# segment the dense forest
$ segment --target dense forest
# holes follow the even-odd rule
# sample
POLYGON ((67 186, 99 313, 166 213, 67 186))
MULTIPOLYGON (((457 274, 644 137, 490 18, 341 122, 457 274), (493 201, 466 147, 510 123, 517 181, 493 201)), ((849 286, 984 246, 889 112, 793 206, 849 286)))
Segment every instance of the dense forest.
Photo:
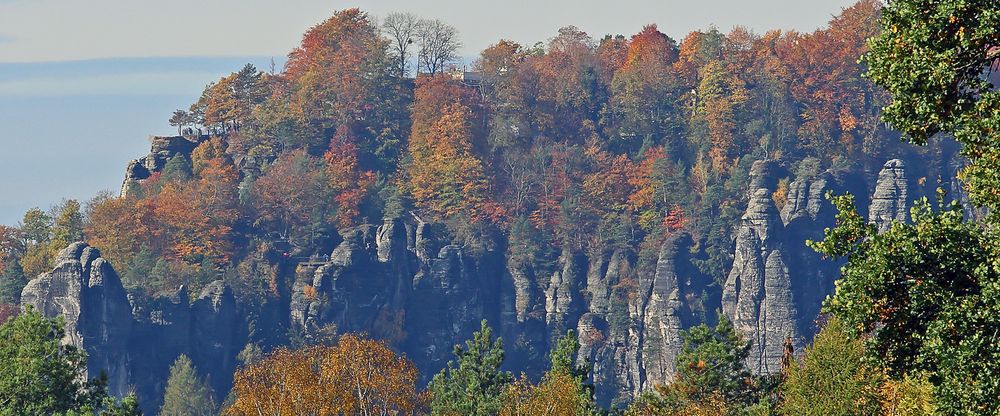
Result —
POLYGON ((711 415, 844 415, 997 414, 1000 409, 1000 283, 995 228, 1000 156, 997 93, 991 81, 1000 51, 1000 7, 985 0, 861 0, 812 33, 708 29, 674 40, 651 23, 634 34, 594 37, 570 25, 533 46, 500 39, 467 65, 458 65, 459 33, 442 21, 397 12, 378 19, 358 9, 341 10, 307 31, 281 70, 246 66, 209 84, 191 106, 167 116, 179 135, 153 138, 151 154, 130 164, 120 192, 28 211, 18 225, 0 229, 0 414, 160 414, 711 415), (24 380, 56 379, 49 387, 24 380))

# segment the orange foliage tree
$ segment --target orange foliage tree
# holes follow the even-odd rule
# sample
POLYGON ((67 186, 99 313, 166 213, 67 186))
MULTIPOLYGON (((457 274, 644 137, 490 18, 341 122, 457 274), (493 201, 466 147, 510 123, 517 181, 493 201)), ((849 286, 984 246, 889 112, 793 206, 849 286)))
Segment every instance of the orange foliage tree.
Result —
POLYGON ((256 224, 277 231, 281 237, 287 239, 294 244, 304 243, 311 238, 314 226, 325 224, 333 212, 330 202, 329 182, 323 161, 309 154, 303 149, 283 153, 254 184, 253 191, 254 206, 257 212, 256 224))
POLYGON ((474 143, 477 127, 482 124, 477 119, 477 113, 481 111, 478 99, 467 89, 440 75, 419 79, 413 109, 413 126, 409 146, 411 161, 407 168, 410 190, 417 205, 438 219, 444 219, 462 216, 474 221, 485 220, 498 220, 502 215, 502 211, 490 208, 496 205, 487 200, 488 183, 482 161, 474 153, 474 143))
POLYGON ((345 333, 334 346, 318 346, 297 350, 279 349, 266 358, 238 370, 234 379, 233 404, 223 412, 228 415, 378 415, 411 414, 426 406, 426 396, 416 389, 418 374, 414 365, 404 357, 398 356, 380 342, 345 333))
POLYGON ((92 201, 85 232, 90 244, 101 249, 103 255, 117 267, 127 265, 142 248, 159 253, 163 246, 160 236, 160 231, 153 211, 154 205, 152 200, 140 199, 131 196, 127 198, 105 197, 92 201))
POLYGON ((875 35, 878 29, 877 22, 881 7, 879 0, 862 0, 831 20, 829 27, 807 34, 790 32, 778 43, 776 51, 789 73, 788 83, 792 94, 802 107, 802 125, 798 133, 818 157, 829 157, 833 148, 839 143, 853 149, 871 139, 872 131, 880 125, 877 114, 877 109, 884 98, 884 93, 862 78, 863 66, 858 63, 858 57, 867 50, 866 39, 875 35))
POLYGON ((588 414, 588 403, 585 399, 585 392, 572 375, 561 373, 551 373, 547 375, 541 384, 534 385, 524 376, 508 388, 503 397, 503 406, 499 412, 500 416, 527 416, 538 415, 561 416, 575 416, 588 414))
POLYGON ((387 104, 399 93, 388 86, 394 85, 394 63, 387 51, 388 42, 380 36, 379 30, 366 13, 354 8, 335 12, 332 17, 308 30, 303 37, 301 45, 290 53, 282 77, 288 91, 284 97, 291 116, 298 119, 308 144, 318 147, 330 139, 341 125, 356 133, 364 132, 358 136, 363 142, 357 144, 367 152, 375 152, 379 145, 376 141, 384 138, 384 129, 393 125, 392 119, 388 121, 389 125, 383 125, 383 111, 391 106, 387 104))
POLYGON ((679 95, 672 64, 677 61, 678 51, 674 41, 664 34, 658 31, 655 25, 649 25, 631 38, 624 61, 619 71, 615 73, 611 86, 612 90, 611 107, 614 111, 609 113, 614 119, 609 123, 619 137, 632 143, 624 150, 634 150, 645 141, 659 141, 672 134, 677 125, 675 118, 677 102, 679 95))
POLYGON ((133 195, 125 198, 105 197, 95 200, 91 205, 85 232, 90 243, 102 250, 103 255, 119 267, 127 266, 140 251, 145 250, 158 258, 179 261, 198 266, 209 263, 220 266, 229 262, 233 255, 233 225, 240 219, 236 191, 239 174, 222 149, 222 140, 217 138, 200 144, 192 154, 196 176, 189 180, 177 180, 165 181, 157 174, 146 180, 142 190, 143 198, 133 195))
POLYGON ((375 182, 375 173, 371 171, 362 171, 359 165, 357 148, 355 144, 355 139, 348 131, 347 126, 339 126, 335 135, 330 144, 329 149, 324 155, 330 189, 337 204, 337 212, 334 219, 340 227, 349 227, 356 224, 360 205, 368 193, 369 187, 375 182))

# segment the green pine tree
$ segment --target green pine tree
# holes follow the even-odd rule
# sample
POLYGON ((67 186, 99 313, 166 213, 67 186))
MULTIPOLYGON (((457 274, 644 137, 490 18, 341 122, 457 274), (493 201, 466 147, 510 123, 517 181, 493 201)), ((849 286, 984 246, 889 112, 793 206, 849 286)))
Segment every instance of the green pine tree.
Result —
POLYGON ((163 182, 179 182, 186 181, 192 177, 192 168, 191 164, 185 156, 181 154, 178 154, 174 156, 165 164, 160 177, 163 182))
POLYGON ((211 390, 205 381, 198 377, 197 371, 189 358, 185 355, 180 355, 171 367, 169 376, 164 396, 164 402, 159 414, 163 416, 207 416, 216 414, 217 407, 211 390))
POLYGON ((501 394, 514 378, 509 372, 499 370, 504 358, 504 352, 501 339, 492 339, 492 330, 484 319, 481 324, 481 330, 473 334, 473 339, 466 341, 466 348, 456 345, 454 351, 455 359, 449 362, 447 367, 433 378, 430 389, 433 393, 432 415, 474 415, 479 416, 496 415, 501 405, 501 394))
POLYGON ((721 394, 729 403, 746 403, 750 402, 751 385, 747 382, 753 378, 745 363, 751 348, 750 341, 744 341, 735 330, 731 321, 724 316, 720 316, 719 323, 713 328, 702 324, 683 332, 684 345, 676 360, 677 376, 675 383, 690 395, 690 399, 697 401, 705 399, 714 394, 721 394))
POLYGON ((82 381, 80 375, 86 371, 86 354, 74 346, 61 344, 64 333, 64 322, 59 318, 50 320, 31 308, 0 326, 0 415, 9 416, 49 415, 53 414, 82 415, 134 416, 139 414, 134 397, 128 397, 120 403, 106 394, 106 377, 82 381))

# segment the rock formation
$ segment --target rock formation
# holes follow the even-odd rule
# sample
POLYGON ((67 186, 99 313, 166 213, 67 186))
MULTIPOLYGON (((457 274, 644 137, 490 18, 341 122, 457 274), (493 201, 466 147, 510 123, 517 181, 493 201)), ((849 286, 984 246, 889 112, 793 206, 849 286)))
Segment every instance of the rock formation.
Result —
MULTIPOLYGON (((504 339, 508 368, 536 377, 546 369, 546 357, 555 338, 572 329, 581 337, 580 358, 594 363, 593 378, 601 404, 625 400, 673 377, 675 360, 682 347, 682 330, 714 319, 718 307, 754 345, 748 365, 758 373, 778 372, 786 338, 791 338, 798 349, 812 336, 823 298, 832 292, 840 264, 821 258, 803 242, 823 238, 823 229, 834 225, 834 212, 825 194, 852 191, 869 210, 871 221, 883 229, 892 220, 906 219, 908 199, 915 193, 902 160, 890 160, 870 187, 858 171, 829 171, 795 177, 781 162, 761 161, 751 167, 744 214, 732 232, 732 261, 726 281, 716 282, 694 266, 699 253, 691 236, 684 233, 669 234, 649 247, 610 247, 582 250, 569 247, 545 247, 547 255, 519 251, 501 240, 491 248, 470 248, 453 244, 440 225, 426 222, 414 213, 342 231, 334 249, 305 261, 260 258, 242 274, 266 269, 280 287, 279 300, 258 311, 237 303, 232 290, 220 281, 207 285, 193 298, 184 286, 169 296, 127 296, 116 273, 95 248, 77 242, 59 253, 55 268, 31 281, 22 294, 23 301, 50 316, 63 315, 68 325, 65 342, 80 346, 90 354, 89 372, 108 371, 114 395, 136 390, 145 409, 154 410, 159 404, 170 364, 181 354, 188 354, 203 375, 208 375, 219 401, 229 389, 239 350, 249 343, 323 342, 345 332, 363 332, 386 342, 415 362, 426 382, 450 360, 453 346, 467 339, 485 318, 504 339), (787 185, 786 198, 776 198, 779 181, 787 185), (256 320, 253 336, 248 327, 251 314, 256 320)), ((122 193, 162 169, 171 157, 189 154, 203 138, 155 138, 151 154, 130 164, 122 193)), ((945 170, 955 170, 953 157, 941 157, 945 170)))
POLYGON ((909 188, 904 161, 897 159, 887 161, 878 175, 869 209, 869 221, 875 225, 880 233, 886 231, 891 227, 892 220, 904 222, 908 220, 909 214, 908 203, 912 202, 909 195, 909 188))
POLYGON ((130 189, 142 183, 142 181, 149 178, 153 174, 162 170, 170 159, 178 155, 188 156, 201 142, 208 140, 209 136, 150 136, 151 150, 149 154, 138 159, 132 160, 128 165, 120 193, 122 197, 127 196, 130 189))
POLYGON ((62 342, 79 347, 88 353, 88 377, 97 377, 103 370, 108 376, 110 394, 121 396, 133 392, 138 393, 143 410, 153 412, 158 408, 170 366, 180 354, 187 354, 202 374, 208 377, 219 402, 228 391, 236 365, 236 355, 246 342, 242 322, 232 291, 219 280, 205 287, 194 301, 190 303, 187 292, 182 286, 174 296, 150 299, 147 303, 136 303, 127 295, 117 274, 108 262, 101 258, 98 249, 78 241, 59 252, 54 269, 30 281, 22 292, 22 307, 31 307, 50 317, 62 316, 66 323, 66 335, 62 342))
POLYGON ((784 225, 772 198, 779 168, 772 162, 756 162, 751 170, 750 195, 747 208, 735 233, 735 248, 733 266, 724 287, 722 302, 724 314, 732 320, 735 328, 753 343, 748 363, 750 369, 760 373, 772 373, 779 370, 785 339, 800 340, 798 313, 792 294, 792 280, 785 254, 784 225))
POLYGON ((109 390, 112 394, 121 395, 127 393, 130 382, 130 352, 126 342, 133 334, 131 308, 117 274, 101 256, 98 250, 83 243, 73 243, 58 253, 53 271, 41 275, 29 282, 22 292, 22 305, 29 306, 47 316, 62 316, 66 324, 63 342, 86 351, 88 355, 88 376, 95 377, 105 370, 109 378, 109 390))

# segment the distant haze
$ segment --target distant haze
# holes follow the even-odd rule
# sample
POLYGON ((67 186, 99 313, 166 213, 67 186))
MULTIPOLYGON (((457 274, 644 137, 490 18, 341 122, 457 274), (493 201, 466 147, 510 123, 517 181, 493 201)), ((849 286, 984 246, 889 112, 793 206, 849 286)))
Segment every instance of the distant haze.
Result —
POLYGON ((529 44, 549 38, 562 26, 574 24, 597 38, 606 34, 631 34, 639 31, 644 24, 657 23, 663 32, 679 39, 690 31, 715 25, 726 32, 734 25, 744 25, 760 32, 774 28, 810 31, 824 24, 843 7, 854 3, 849 0, 572 0, 368 0, 351 2, 322 0, 263 1, 259 0, 178 0, 168 1, 104 0, 0 0, 0 62, 50 61, 118 57, 176 56, 264 56, 283 55, 295 45, 306 28, 323 20, 337 9, 358 7, 378 17, 392 11, 407 11, 426 17, 440 18, 458 28, 465 42, 464 55, 473 55, 498 39, 505 38, 529 44))
POLYGON ((169 2, 129 0, 0 0, 0 224, 15 224, 26 209, 36 205, 45 208, 65 197, 86 200, 102 190, 117 191, 127 162, 148 152, 147 135, 172 133, 165 120, 174 109, 188 107, 206 84, 250 62, 266 70, 274 57, 278 63, 298 43, 304 30, 330 16, 334 10, 358 7, 378 17, 393 11, 407 11, 421 16, 439 18, 459 28, 465 46, 460 53, 469 58, 502 37, 528 45, 551 38, 561 26, 575 25, 598 39, 606 34, 631 35, 650 22, 679 41, 688 32, 714 25, 724 32, 739 24, 760 32, 775 28, 813 31, 854 1, 843 0, 691 0, 591 1, 544 0, 478 1, 433 0, 333 1, 311 0, 266 1, 254 0, 176 0, 169 2))

